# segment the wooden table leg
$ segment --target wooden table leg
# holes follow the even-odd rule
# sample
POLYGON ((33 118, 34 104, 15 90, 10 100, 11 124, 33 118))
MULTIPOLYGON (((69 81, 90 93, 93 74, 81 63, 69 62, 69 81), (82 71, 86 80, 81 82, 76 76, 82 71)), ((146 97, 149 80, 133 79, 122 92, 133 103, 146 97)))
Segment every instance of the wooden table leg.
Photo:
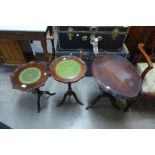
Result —
POLYGON ((127 100, 126 102, 127 104, 125 108, 124 107, 124 112, 127 112, 132 105, 138 100, 141 95, 140 92, 136 99, 132 100, 127 100))
POLYGON ((112 106, 113 105, 115 109, 120 110, 120 109, 116 103, 116 99, 110 94, 103 91, 102 92, 102 93, 97 96, 92 102, 91 104, 86 107, 86 110, 90 109, 90 108, 96 104, 99 99, 103 97, 108 97, 111 101, 112 106))
POLYGON ((76 94, 72 89, 71 87, 71 83, 68 83, 68 89, 66 93, 65 93, 62 101, 60 101, 62 102, 56 105, 59 106, 63 105, 64 102, 67 96, 73 96, 78 104, 83 105, 84 105, 78 98, 76 94))
POLYGON ((116 100, 115 97, 114 97, 110 94, 106 93, 106 95, 110 100, 112 105, 115 109, 120 110, 119 106, 116 104, 116 100))
POLYGON ((47 48, 46 35, 44 34, 42 38, 43 38, 41 41, 41 45, 43 49, 45 59, 49 62, 50 61, 49 58, 50 60, 47 48))
MULTIPOLYGON (((56 59, 55 58, 55 54, 56 56, 55 52, 54 41, 52 38, 51 42, 52 46, 52 60, 56 59)), ((53 35, 53 31, 52 26, 49 26, 50 37, 51 36, 53 35)))
POLYGON ((100 98, 102 98, 104 95, 102 93, 100 94, 93 100, 91 104, 86 107, 86 111, 87 110, 94 106, 100 98))
POLYGON ((56 94, 57 93, 51 93, 48 91, 42 91, 38 88, 36 88, 36 89, 32 91, 32 93, 37 94, 37 110, 39 114, 40 110, 40 99, 42 95, 46 94, 50 96, 52 96, 56 94))

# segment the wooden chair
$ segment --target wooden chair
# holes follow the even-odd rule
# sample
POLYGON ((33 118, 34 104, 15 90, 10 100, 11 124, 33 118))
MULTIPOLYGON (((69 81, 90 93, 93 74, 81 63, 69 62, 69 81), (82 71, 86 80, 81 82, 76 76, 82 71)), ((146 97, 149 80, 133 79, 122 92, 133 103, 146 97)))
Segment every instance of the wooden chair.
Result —
POLYGON ((145 50, 144 45, 143 43, 139 43, 138 46, 139 51, 142 53, 146 61, 147 62, 137 62, 137 64, 136 64, 138 72, 141 74, 141 79, 143 80, 142 87, 142 95, 153 96, 155 96, 155 86, 154 88, 155 80, 155 63, 152 63, 151 59, 147 54, 145 50))
MULTIPOLYGON (((145 62, 138 62, 142 60, 138 60, 135 65, 136 65, 136 68, 141 77, 141 91, 139 95, 139 96, 144 95, 155 95, 155 87, 152 86, 155 84, 155 78, 152 77, 155 77, 155 64, 153 63, 152 62, 150 58, 146 52, 145 50, 145 46, 144 43, 139 43, 138 46, 139 51, 142 57, 144 58, 145 62)), ((135 101, 135 100, 127 104, 126 108, 123 110, 127 111, 130 107, 135 101)), ((138 99, 137 97, 136 101, 138 99)))

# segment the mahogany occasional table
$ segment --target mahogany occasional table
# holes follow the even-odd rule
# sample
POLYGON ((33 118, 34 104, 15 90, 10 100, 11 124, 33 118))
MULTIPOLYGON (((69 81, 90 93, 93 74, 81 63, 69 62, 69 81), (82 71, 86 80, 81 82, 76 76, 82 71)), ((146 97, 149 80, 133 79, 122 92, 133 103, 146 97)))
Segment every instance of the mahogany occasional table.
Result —
POLYGON ((44 85, 48 77, 48 72, 44 66, 40 63, 31 62, 26 64, 21 65, 16 69, 14 73, 11 74, 11 79, 12 85, 14 89, 17 89, 25 91, 32 91, 33 94, 37 94, 38 98, 37 104, 38 108, 38 112, 40 112, 40 98, 43 94, 47 94, 51 96, 55 95, 55 93, 51 93, 48 91, 42 91, 38 88, 44 85))
POLYGON ((64 95, 62 102, 56 106, 61 106, 64 102, 66 98, 68 95, 71 96, 73 95, 76 101, 81 105, 83 105, 83 104, 77 97, 76 93, 72 90, 71 85, 73 83, 78 81, 82 78, 83 78, 86 72, 87 68, 85 62, 80 59, 79 57, 73 56, 64 56, 60 57, 53 62, 50 67, 51 73, 51 74, 54 78, 56 80, 60 82, 68 84, 68 90, 64 95))
POLYGON ((119 108, 116 104, 116 97, 123 99, 127 101, 129 106, 125 109, 126 111, 133 102, 139 96, 141 89, 141 78, 135 67, 125 58, 122 57, 118 55, 97 55, 94 60, 92 64, 92 71, 94 78, 95 78, 98 85, 102 92, 98 97, 94 99, 94 101, 85 109, 88 109, 92 107, 101 97, 106 96, 110 98, 111 100, 112 105, 118 110, 119 110, 119 108))

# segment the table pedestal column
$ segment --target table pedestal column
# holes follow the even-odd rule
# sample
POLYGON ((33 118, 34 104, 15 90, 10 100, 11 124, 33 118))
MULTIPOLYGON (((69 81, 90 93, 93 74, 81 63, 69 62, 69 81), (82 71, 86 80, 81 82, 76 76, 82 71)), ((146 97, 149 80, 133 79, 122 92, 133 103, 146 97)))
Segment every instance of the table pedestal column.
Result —
POLYGON ((89 109, 97 103, 97 101, 103 97, 108 97, 111 101, 112 106, 113 105, 115 109, 120 110, 120 109, 116 103, 116 99, 110 94, 105 92, 103 92, 97 96, 92 102, 91 104, 86 107, 86 111, 87 110, 89 109))
POLYGON ((40 99, 42 95, 46 94, 50 96, 52 96, 56 94, 57 93, 51 93, 48 91, 42 91, 38 88, 37 88, 31 92, 34 94, 37 94, 37 99, 38 97, 37 104, 37 108, 39 110, 37 110, 39 114, 40 110, 40 99))
POLYGON ((67 96, 72 96, 73 95, 77 103, 81 105, 84 105, 77 97, 76 93, 72 90, 71 85, 71 83, 68 83, 68 90, 64 95, 62 102, 56 106, 61 106, 64 102, 67 96))

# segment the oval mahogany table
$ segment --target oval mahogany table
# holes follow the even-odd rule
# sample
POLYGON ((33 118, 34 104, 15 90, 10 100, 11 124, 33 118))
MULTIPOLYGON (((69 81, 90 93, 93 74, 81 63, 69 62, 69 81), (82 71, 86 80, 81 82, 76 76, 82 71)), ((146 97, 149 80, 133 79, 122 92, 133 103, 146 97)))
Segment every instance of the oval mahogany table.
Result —
POLYGON ((83 105, 83 104, 77 97, 76 93, 72 90, 71 85, 71 84, 76 82, 83 78, 85 74, 87 69, 86 65, 84 61, 78 57, 74 56, 62 56, 58 58, 50 65, 51 74, 54 78, 56 80, 63 83, 67 83, 68 85, 68 90, 64 95, 62 102, 56 106, 61 106, 64 102, 67 96, 69 95, 69 96, 73 95, 76 101, 81 105, 83 105))
POLYGON ((94 100, 91 105, 87 106, 86 110, 87 109, 88 109, 94 105, 101 97, 106 96, 110 97, 110 98, 112 102, 111 102, 115 107, 115 108, 119 110, 119 108, 115 103, 116 99, 114 98, 118 97, 126 100, 127 101, 131 101, 135 100, 138 96, 141 90, 141 78, 136 69, 127 59, 122 57, 118 55, 97 55, 94 60, 92 64, 92 73, 98 85, 103 92, 103 94, 101 94, 96 98, 94 100))
POLYGON ((43 65, 39 63, 32 62, 25 64, 21 65, 10 75, 13 88, 25 91, 33 91, 31 92, 38 95, 38 99, 37 103, 38 107, 38 112, 40 112, 40 98, 43 94, 47 94, 51 96, 55 95, 55 93, 51 93, 47 91, 42 91, 38 88, 44 85, 48 77, 48 72, 44 66, 45 65, 43 65))

